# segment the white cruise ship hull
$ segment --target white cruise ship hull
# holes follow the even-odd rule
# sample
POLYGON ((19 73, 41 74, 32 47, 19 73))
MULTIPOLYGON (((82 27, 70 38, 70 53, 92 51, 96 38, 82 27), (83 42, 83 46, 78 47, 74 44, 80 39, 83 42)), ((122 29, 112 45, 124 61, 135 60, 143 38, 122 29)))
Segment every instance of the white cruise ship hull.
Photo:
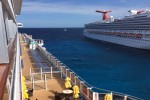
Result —
POLYGON ((120 37, 114 36, 105 35, 99 34, 95 34, 87 32, 84 32, 84 36, 92 39, 104 41, 117 44, 126 46, 136 48, 142 49, 146 49, 150 50, 150 40, 135 39, 129 38, 120 37))

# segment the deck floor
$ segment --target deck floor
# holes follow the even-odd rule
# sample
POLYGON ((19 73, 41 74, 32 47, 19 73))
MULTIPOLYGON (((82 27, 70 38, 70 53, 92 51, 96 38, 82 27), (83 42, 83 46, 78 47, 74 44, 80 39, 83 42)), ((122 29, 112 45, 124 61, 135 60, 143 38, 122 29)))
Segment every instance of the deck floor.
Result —
MULTIPOLYGON (((30 100, 54 100, 54 94, 56 91, 60 93, 63 91, 64 87, 64 80, 61 79, 58 75, 54 75, 55 78, 50 78, 50 74, 47 74, 47 91, 45 88, 44 82, 41 78, 40 74, 36 74, 35 76, 34 74, 35 80, 35 82, 38 82, 36 83, 35 84, 35 90, 33 92, 33 96, 30 97, 30 100)), ((26 79, 27 88, 30 89, 32 89, 32 82, 30 80, 30 68, 34 71, 33 69, 36 68, 36 65, 30 53, 29 54, 30 50, 24 42, 22 42, 22 37, 20 37, 20 41, 22 54, 23 66, 22 70, 22 74, 26 79)), ((39 56, 38 52, 36 55, 39 56)), ((49 66, 48 64, 47 66, 49 66)))

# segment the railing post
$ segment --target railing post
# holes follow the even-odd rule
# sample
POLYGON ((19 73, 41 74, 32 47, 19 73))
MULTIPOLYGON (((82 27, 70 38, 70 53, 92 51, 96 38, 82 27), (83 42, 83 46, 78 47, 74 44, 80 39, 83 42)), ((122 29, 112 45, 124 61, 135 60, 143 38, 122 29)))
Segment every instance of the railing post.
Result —
POLYGON ((59 66, 59 60, 57 58, 56 65, 57 63, 57 69, 59 66))
POLYGON ((56 60, 56 68, 58 68, 58 60, 56 60))
POLYGON ((54 58, 54 64, 56 67, 56 58, 54 58))
POLYGON ((97 92, 93 92, 93 99, 91 100, 99 100, 99 94, 97 92))
POLYGON ((53 60, 53 56, 51 57, 52 65, 54 66, 53 60))
POLYGON ((7 85, 8 94, 10 94, 10 85, 11 85, 9 80, 9 76, 8 75, 7 81, 7 83, 6 87, 7 85))
POLYGON ((74 84, 76 85, 76 80, 77 76, 75 76, 74 79, 75 80, 74 84))
POLYGON ((52 55, 52 63, 54 67, 54 57, 52 55))
POLYGON ((74 72, 70 72, 70 80, 71 78, 71 74, 74 72))
POLYGON ((41 73, 40 71, 41 75, 41 81, 43 79, 42 76, 42 66, 40 69, 41 73))
POLYGON ((124 96, 124 100, 127 100, 127 96, 124 96))
POLYGON ((30 66, 30 77, 32 72, 31 68, 30 66))
POLYGON ((51 68, 51 80, 53 78, 53 74, 52 67, 51 68))
POLYGON ((70 69, 66 69, 66 78, 67 76, 67 70, 68 70, 70 69))
POLYGON ((31 77, 32 73, 32 69, 30 67, 30 81, 32 81, 32 75, 31 77))
POLYGON ((60 61, 60 66, 62 66, 63 65, 60 61))
POLYGON ((47 83, 46 74, 44 75, 45 79, 44 77, 45 84, 45 88, 47 91, 47 83))
POLYGON ((34 79, 33 73, 32 75, 32 86, 33 90, 35 90, 34 79))
POLYGON ((51 61, 52 57, 51 54, 49 57, 52 64, 52 59, 51 61))
POLYGON ((53 64, 55 67, 55 57, 53 55, 53 64))
POLYGON ((83 88, 83 83, 85 82, 81 81, 80 82, 80 92, 81 92, 83 88))
POLYGON ((63 71, 62 66, 60 66, 61 70, 61 79, 63 76, 63 71))
POLYGON ((90 88, 88 86, 87 91, 87 96, 88 100, 90 100, 89 96, 90 94, 90 90, 89 92, 90 88))
POLYGON ((57 67, 58 69, 60 65, 60 61, 58 60, 57 60, 57 67))
POLYGON ((110 95, 111 93, 112 99, 113 97, 113 93, 111 91, 110 95))
POLYGON ((55 66, 57 66, 57 59, 55 57, 55 66))

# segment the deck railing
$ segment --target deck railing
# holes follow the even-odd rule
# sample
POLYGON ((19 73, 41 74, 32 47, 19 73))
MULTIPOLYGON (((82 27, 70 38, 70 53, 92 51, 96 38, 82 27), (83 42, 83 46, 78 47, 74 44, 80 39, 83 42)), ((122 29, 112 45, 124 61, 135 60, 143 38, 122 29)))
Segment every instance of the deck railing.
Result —
MULTIPOLYGON (((88 83, 77 74, 74 71, 64 64, 53 55, 49 52, 47 51, 37 44, 37 50, 41 51, 40 52, 56 69, 60 71, 59 73, 60 73, 61 78, 63 78, 70 77, 72 85, 77 85, 79 86, 81 95, 87 100, 103 100, 105 99, 105 95, 109 93, 110 94, 113 96, 113 100, 143 100, 143 99, 129 95, 118 92, 113 91, 100 88, 98 88, 94 86, 93 86, 88 83)), ((52 74, 54 70, 52 72, 52 69, 50 73, 52 74)), ((30 40, 32 39, 30 38, 29 38, 30 40)))
POLYGON ((7 88, 9 96, 9 100, 22 100, 22 91, 21 87, 22 89, 21 84, 21 65, 20 52, 20 48, 19 37, 17 33, 16 40, 16 49, 15 47, 16 53, 13 55, 15 55, 14 58, 13 69, 11 71, 11 75, 8 77, 7 82, 7 88))

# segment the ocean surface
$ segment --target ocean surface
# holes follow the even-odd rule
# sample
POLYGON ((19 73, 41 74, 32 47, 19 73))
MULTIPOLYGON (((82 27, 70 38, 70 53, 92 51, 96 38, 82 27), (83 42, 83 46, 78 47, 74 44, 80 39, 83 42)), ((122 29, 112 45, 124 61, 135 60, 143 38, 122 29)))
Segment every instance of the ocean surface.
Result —
POLYGON ((50 52, 63 62, 65 64, 69 67, 90 84, 97 87, 110 90, 124 93, 142 98, 145 100, 149 100, 150 96, 150 50, 142 50, 118 45, 105 42, 92 40, 88 39, 83 36, 83 29, 81 28, 67 28, 67 31, 64 31, 64 28, 21 28, 23 29, 19 29, 19 32, 28 34, 33 35, 33 38, 42 39, 44 40, 44 45, 49 52, 50 52))

